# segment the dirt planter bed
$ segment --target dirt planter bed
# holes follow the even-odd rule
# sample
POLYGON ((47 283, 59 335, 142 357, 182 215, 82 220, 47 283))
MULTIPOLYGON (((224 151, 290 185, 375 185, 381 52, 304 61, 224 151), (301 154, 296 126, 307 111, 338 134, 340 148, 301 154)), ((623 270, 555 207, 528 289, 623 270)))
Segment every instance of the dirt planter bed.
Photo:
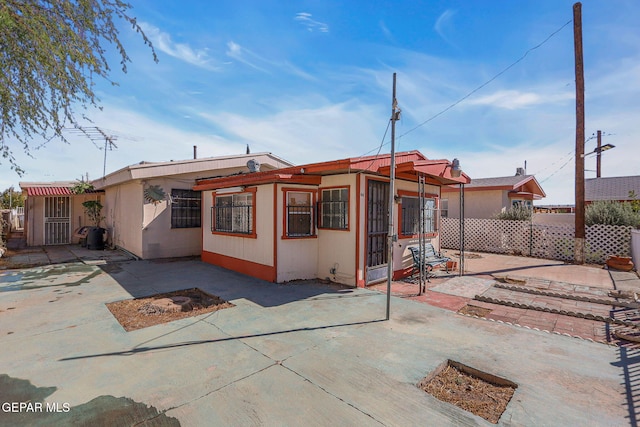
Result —
POLYGON ((217 296, 209 294, 197 288, 192 288, 144 297, 114 302, 105 305, 127 332, 190 317, 197 316, 227 308, 234 307, 234 304, 228 302, 217 296))

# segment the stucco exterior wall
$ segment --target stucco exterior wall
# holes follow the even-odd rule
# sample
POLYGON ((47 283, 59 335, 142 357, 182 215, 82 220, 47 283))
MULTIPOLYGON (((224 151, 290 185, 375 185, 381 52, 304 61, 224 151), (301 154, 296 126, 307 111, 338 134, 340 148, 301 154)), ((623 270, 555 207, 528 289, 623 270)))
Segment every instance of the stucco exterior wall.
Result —
POLYGON ((564 225, 571 226, 575 224, 575 214, 571 213, 534 213, 532 221, 536 224, 543 224, 564 225))
POLYGON ((275 280, 273 220, 274 184, 258 185, 255 194, 255 220, 256 234, 255 238, 241 235, 226 235, 211 232, 212 219, 213 191, 202 191, 203 212, 202 221, 203 230, 202 235, 203 260, 209 258, 214 264, 221 265, 234 270, 268 280, 271 279, 266 275, 273 274, 271 280, 275 280))
MULTIPOLYGON (((143 258, 147 259, 192 256, 200 255, 202 244, 202 227, 184 228, 171 228, 171 205, 166 199, 156 204, 151 203, 143 200, 142 236, 143 258)), ((147 180, 145 186, 157 185, 164 190, 167 195, 171 195, 173 189, 191 190, 193 180, 185 179, 160 178, 147 180)))
MULTIPOLYGON (((29 196, 26 201, 27 205, 25 211, 29 213, 26 223, 27 246, 41 246, 45 244, 44 216, 45 214, 45 196, 29 196)), ((74 238, 73 234, 75 230, 82 226, 89 226, 93 225, 86 216, 82 203, 89 200, 96 200, 96 196, 104 205, 104 198, 103 194, 93 193, 92 194, 70 195, 70 219, 70 243, 78 243, 80 238, 74 238)), ((66 196, 52 196, 55 197, 68 197, 66 196)))
POLYGON ((132 181, 105 189, 105 221, 108 232, 109 239, 109 243, 124 249, 139 257, 143 258, 142 235, 142 214, 143 198, 142 187, 141 183, 132 181))
POLYGON ((27 221, 27 245, 32 246, 40 246, 44 244, 44 197, 30 197, 26 199, 27 207, 26 211, 30 214, 27 221))
POLYGON ((360 175, 356 174, 324 177, 319 188, 319 198, 323 188, 334 187, 349 187, 349 205, 348 230, 318 229, 317 245, 318 249, 316 277, 323 279, 328 278, 335 282, 352 286, 356 286, 356 226, 359 222, 356 215, 358 196, 356 192, 356 181, 360 175))
MULTIPOLYGON (((352 286, 364 286, 366 266, 367 177, 380 179, 372 175, 356 173, 323 176, 319 185, 286 184, 280 183, 259 185, 255 187, 255 236, 248 236, 211 232, 214 191, 203 191, 203 220, 202 259, 207 262, 270 281, 283 282, 294 280, 321 278, 352 286), (314 193, 314 203, 318 201, 323 189, 345 187, 349 189, 349 225, 347 230, 317 228, 318 218, 313 219, 315 234, 309 237, 286 237, 286 195, 288 190, 314 193)), ((416 236, 399 238, 394 244, 394 276, 402 276, 411 271, 412 259, 406 247, 419 244, 416 236)), ((408 195, 417 195, 417 183, 409 181, 397 180, 395 189, 408 195)), ((436 232, 427 238, 436 248, 440 248, 439 229, 436 221, 436 232)), ((427 195, 439 198, 440 186, 427 185, 425 189, 427 195)), ((399 205, 394 202, 394 227, 398 235, 399 219, 399 205)))
POLYGON ((285 191, 288 190, 297 189, 301 191, 317 191, 316 187, 293 185, 284 185, 278 184, 277 193, 277 205, 278 214, 276 224, 276 238, 278 239, 277 250, 277 282, 284 282, 292 280, 307 279, 317 278, 318 242, 318 237, 285 238, 284 220, 286 222, 285 191))
MULTIPOLYGON (((465 203, 465 218, 483 218, 488 219, 493 218, 502 211, 502 208, 510 206, 508 197, 505 190, 488 190, 486 191, 465 191, 464 197, 465 203)), ((446 192, 441 196, 448 200, 448 216, 451 218, 460 218, 459 199, 459 192, 446 192)))

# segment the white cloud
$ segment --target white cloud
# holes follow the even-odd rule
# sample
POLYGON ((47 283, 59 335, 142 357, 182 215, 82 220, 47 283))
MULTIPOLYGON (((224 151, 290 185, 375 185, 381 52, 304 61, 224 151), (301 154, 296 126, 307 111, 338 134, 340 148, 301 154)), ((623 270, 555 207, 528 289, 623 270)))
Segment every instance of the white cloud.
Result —
POLYGON ((575 99, 574 93, 562 93, 547 95, 530 92, 523 92, 515 90, 502 90, 479 98, 466 100, 469 105, 485 105, 512 110, 545 104, 564 102, 568 100, 575 99))
POLYGON ((434 25, 434 29, 438 35, 450 45, 454 45, 447 34, 453 31, 453 23, 452 25, 453 18, 458 11, 448 9, 440 15, 436 21, 434 25))
POLYGON ((380 21, 379 24, 380 28, 382 32, 388 40, 394 43, 396 42, 396 41, 392 33, 386 25, 384 21, 380 21))
MULTIPOLYGON (((126 166, 144 161, 159 162, 173 160, 192 159, 194 145, 198 146, 198 158, 244 153, 245 144, 228 140, 218 135, 195 132, 178 128, 160 120, 155 120, 141 113, 118 108, 111 105, 104 105, 103 110, 92 115, 93 122, 86 125, 99 127, 115 138, 116 149, 107 151, 107 174, 126 166)), ((38 150, 33 150, 33 159, 16 150, 16 157, 20 164, 27 172, 22 178, 3 173, 0 179, 0 188, 5 188, 13 184, 17 187, 18 181, 62 181, 78 179, 88 173, 91 180, 102 176, 104 157, 104 141, 91 142, 87 137, 75 134, 68 134, 70 144, 66 144, 59 140, 53 140, 38 150)))
MULTIPOLYGON (((379 143, 386 123, 381 123, 379 128, 372 128, 372 123, 377 123, 376 115, 372 108, 355 102, 329 105, 325 101, 325 107, 292 109, 257 118, 228 112, 212 113, 203 113, 202 116, 223 130, 233 138, 250 144, 252 150, 269 151, 297 164, 359 156, 379 143)), ((289 104, 296 104, 293 99, 289 104)), ((301 104, 306 102, 301 100, 301 104)))
POLYGON ((199 67, 210 70, 219 70, 219 67, 215 66, 208 54, 207 49, 195 49, 187 44, 172 42, 171 35, 148 23, 141 22, 140 25, 153 44, 158 50, 178 59, 199 67))
POLYGON ((230 40, 227 44, 228 49, 226 55, 236 60, 257 70, 264 72, 268 72, 267 70, 260 66, 255 63, 258 62, 266 62, 263 58, 249 50, 230 40))
POLYGON ((304 12, 299 12, 301 13, 297 13, 294 19, 302 24, 306 27, 309 32, 313 32, 317 30, 320 32, 327 33, 329 32, 329 26, 325 23, 320 22, 312 19, 312 14, 304 12))
POLYGON ((226 54, 233 59, 259 71, 270 74, 271 73, 270 69, 276 69, 286 73, 292 75, 311 81, 317 80, 315 77, 306 72, 287 61, 278 62, 269 60, 238 44, 233 41, 227 43, 228 50, 227 50, 226 54))

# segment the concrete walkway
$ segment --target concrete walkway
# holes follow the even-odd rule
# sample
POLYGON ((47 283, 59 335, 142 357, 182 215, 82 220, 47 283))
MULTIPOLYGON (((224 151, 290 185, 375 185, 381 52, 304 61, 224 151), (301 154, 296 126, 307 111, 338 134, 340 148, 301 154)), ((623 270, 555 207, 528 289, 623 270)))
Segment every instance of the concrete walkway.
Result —
POLYGON ((56 246, 26 247, 10 252, 0 260, 0 266, 4 269, 10 269, 57 264, 76 262, 81 262, 97 264, 101 264, 131 260, 134 256, 119 250, 91 250, 84 248, 79 245, 60 245, 56 246))
MULTIPOLYGON (((493 321, 610 344, 625 345, 629 342, 617 338, 615 333, 618 329, 628 335, 629 331, 624 324, 629 319, 640 326, 640 304, 634 304, 633 293, 640 295, 640 279, 636 272, 624 272, 605 269, 601 266, 568 264, 560 261, 482 253, 467 253, 465 263, 465 275, 461 277, 455 272, 436 271, 437 277, 431 279, 422 295, 418 294, 419 287, 416 280, 394 282, 392 288, 393 295, 493 321), (611 298, 608 294, 621 290, 628 298, 611 298), (628 301, 630 308, 618 304, 628 301)), ((370 287, 381 292, 386 292, 386 283, 370 287)), ((459 262, 456 251, 448 251, 446 255, 459 262)))
POLYGON ((449 359, 518 383, 518 387, 498 425, 620 426, 637 424, 640 351, 630 347, 615 347, 458 315, 454 312, 403 298, 392 298, 390 321, 384 321, 386 295, 370 289, 346 289, 314 283, 279 285, 266 283, 193 260, 169 262, 144 261, 112 263, 100 266, 74 263, 0 272, 0 394, 5 402, 42 402, 46 410, 39 412, 0 411, 0 425, 130 425, 150 419, 157 425, 427 425, 450 426, 492 425, 483 419, 430 396, 415 386, 420 380, 449 359), (148 294, 196 286, 234 303, 235 307, 209 314, 126 333, 106 308, 105 303, 148 294))

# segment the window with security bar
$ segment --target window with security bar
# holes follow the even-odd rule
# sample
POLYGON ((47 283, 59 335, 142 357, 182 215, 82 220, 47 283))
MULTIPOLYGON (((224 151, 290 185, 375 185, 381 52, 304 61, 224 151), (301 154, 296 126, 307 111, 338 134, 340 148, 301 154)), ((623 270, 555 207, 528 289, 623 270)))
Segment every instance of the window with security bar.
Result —
POLYGON ((349 213, 349 192, 348 188, 337 188, 335 189, 325 189, 321 191, 321 200, 319 203, 319 217, 320 221, 319 226, 321 228, 336 229, 347 230, 349 225, 348 219, 349 213))
POLYGON ((220 196, 215 196, 215 204, 212 208, 212 222, 211 231, 244 234, 253 234, 253 218, 254 214, 253 203, 253 193, 242 193, 236 194, 220 196))
MULTIPOLYGON (((411 197, 403 196, 401 201, 402 207, 402 224, 401 235, 416 235, 420 233, 420 199, 417 197, 411 197)), ((436 233, 436 200, 433 198, 425 198, 423 211, 424 213, 424 224, 423 233, 436 233)))
POLYGON ((448 199, 442 199, 440 200, 441 210, 441 217, 444 218, 448 217, 448 199))
POLYGON ((308 192, 298 192, 288 191, 286 194, 286 208, 287 226, 286 233, 287 237, 306 237, 313 236, 315 231, 313 226, 314 208, 312 198, 312 193, 308 192))
POLYGON ((201 227, 201 192, 192 190, 172 189, 171 192, 171 228, 197 228, 201 227))

